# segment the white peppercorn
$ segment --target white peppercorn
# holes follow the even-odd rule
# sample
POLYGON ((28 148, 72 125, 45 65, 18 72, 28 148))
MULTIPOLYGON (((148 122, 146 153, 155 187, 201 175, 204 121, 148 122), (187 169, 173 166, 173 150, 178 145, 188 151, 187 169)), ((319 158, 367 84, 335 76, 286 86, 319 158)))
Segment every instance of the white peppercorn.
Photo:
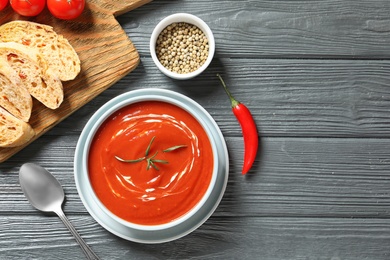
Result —
POLYGON ((196 70, 204 64, 208 56, 208 40, 204 33, 196 26, 192 24, 182 22, 180 23, 173 23, 162 30, 156 41, 156 55, 161 64, 169 70, 181 74, 189 73, 196 70))

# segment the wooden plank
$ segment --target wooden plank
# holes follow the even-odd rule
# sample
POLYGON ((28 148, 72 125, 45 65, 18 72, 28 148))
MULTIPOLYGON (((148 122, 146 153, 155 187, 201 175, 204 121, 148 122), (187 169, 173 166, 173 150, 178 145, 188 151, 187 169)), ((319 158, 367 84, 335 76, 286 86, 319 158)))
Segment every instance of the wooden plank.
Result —
POLYGON ((174 90, 192 98, 208 110, 217 122, 225 135, 234 136, 241 136, 241 130, 231 111, 229 101, 217 78, 215 73, 222 73, 233 94, 251 109, 257 123, 260 135, 264 137, 288 136, 293 137, 368 137, 385 138, 390 135, 389 121, 390 99, 390 61, 346 60, 254 59, 234 59, 216 58, 208 69, 194 80, 186 81, 174 81, 161 74, 148 57, 142 57, 142 63, 139 67, 82 109, 75 115, 56 127, 55 131, 48 133, 57 135, 72 134, 79 134, 87 121, 97 109, 110 99, 124 92, 142 88, 162 88, 174 90))
POLYGON ((56 216, 42 214, 30 206, 20 191, 17 173, 21 163, 28 161, 37 162, 53 172, 63 185, 67 196, 64 211, 83 237, 102 259, 332 259, 371 259, 386 260, 390 258, 390 178, 389 75, 389 43, 388 17, 390 2, 381 0, 343 1, 288 0, 268 1, 175 1, 163 0, 153 2, 117 18, 141 54, 141 63, 137 68, 25 149, 0 166, 0 258, 9 259, 41 258, 78 259, 84 256, 73 238, 56 216), (218 209, 206 223, 189 236, 170 243, 158 245, 141 245, 118 238, 105 230, 93 220, 80 201, 73 178, 73 154, 80 132, 94 111, 110 99, 124 92, 145 87, 155 87, 175 90, 196 100, 213 115, 225 135, 230 155, 229 183, 224 197, 218 209), (212 27, 217 39, 217 53, 209 69, 199 77, 189 81, 176 81, 163 76, 153 64, 149 54, 149 38, 154 25, 164 17, 175 12, 191 12, 202 18, 212 27), (243 153, 243 146, 240 128, 230 110, 228 100, 215 76, 217 72, 222 73, 235 96, 251 108, 259 127, 261 149, 252 172, 244 178, 240 173, 243 153))
POLYGON ((323 1, 310 0, 300 1, 260 1, 246 0, 238 1, 230 0, 221 2, 215 1, 199 0, 197 5, 193 5, 190 1, 183 1, 179 4, 172 4, 170 0, 156 1, 137 10, 119 17, 119 21, 127 33, 132 35, 132 39, 139 43, 137 47, 142 57, 149 55, 149 41, 152 30, 161 19, 175 12, 187 12, 197 15, 207 23, 215 35, 218 54, 224 57, 245 57, 252 58, 256 57, 293 58, 322 58, 379 59, 390 59, 390 48, 388 44, 390 37, 389 21, 390 3, 382 0, 344 1, 327 0, 323 1))
MULTIPOLYGON (((283 218, 240 218, 234 217, 220 218, 212 217, 203 225, 188 236, 170 243, 151 245, 144 245, 130 242, 116 237, 101 227, 90 216, 68 215, 69 218, 81 235, 101 259, 251 259, 255 256, 259 256, 263 259, 277 260, 284 259, 372 259, 381 260, 389 259, 390 245, 390 224, 388 219, 351 219, 283 218)), ((0 216, 0 253, 3 259, 19 259, 27 257, 33 259, 41 259, 53 257, 57 259, 79 259, 83 256, 81 251, 73 238, 57 217, 51 216, 37 215, 39 216, 0 216)))
MULTIPOLYGON (((259 155, 254 164, 253 171, 245 177, 239 174, 242 166, 243 150, 242 138, 236 137, 226 137, 230 155, 230 172, 228 186, 224 197, 214 216, 258 216, 273 217, 282 216, 319 217, 390 218, 390 196, 389 192, 390 180, 390 139, 344 139, 314 138, 310 139, 290 138, 262 138, 260 142, 261 148, 259 155)), ((46 136, 45 143, 36 142, 0 166, 1 175, 0 182, 0 214, 36 213, 35 209, 25 200, 18 183, 18 172, 21 162, 31 161, 40 164, 54 174, 63 185, 67 198, 64 209, 70 213, 87 213, 79 198, 75 185, 73 175, 73 157, 77 136, 71 136, 59 138, 46 136)))
MULTIPOLYGON (((2 11, 0 11, 0 25, 15 20, 28 20, 52 26, 56 32, 63 35, 74 47, 80 58, 81 64, 81 69, 80 73, 75 80, 64 82, 64 100, 60 107, 54 110, 46 108, 40 102, 34 102, 32 114, 29 122, 34 129, 36 134, 29 143, 33 141, 116 82, 135 68, 139 62, 139 56, 136 49, 114 17, 114 14, 121 13, 132 9, 150 1, 148 0, 136 0, 128 1, 124 4, 119 1, 109 1, 111 4, 101 0, 91 0, 86 3, 84 13, 76 19, 69 21, 60 20, 53 17, 46 8, 40 15, 33 18, 28 18, 17 15, 9 5, 2 11)), ((21 149, 29 144, 13 148, 0 148, 0 162, 4 161, 21 149)))

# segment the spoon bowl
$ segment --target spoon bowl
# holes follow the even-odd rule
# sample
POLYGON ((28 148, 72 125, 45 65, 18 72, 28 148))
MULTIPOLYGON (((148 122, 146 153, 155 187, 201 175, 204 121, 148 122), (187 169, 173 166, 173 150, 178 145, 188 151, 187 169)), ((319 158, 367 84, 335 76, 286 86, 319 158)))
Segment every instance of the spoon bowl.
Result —
POLYGON ((31 163, 27 163, 22 165, 20 169, 19 177, 19 181, 23 192, 26 197, 33 206, 39 210, 45 212, 53 212, 61 206, 64 200, 65 196, 63 189, 61 185, 53 175, 49 173, 46 169, 38 165, 31 163))
POLYGON ((45 212, 55 212, 60 218, 75 238, 88 259, 99 259, 97 255, 94 253, 80 236, 76 230, 66 217, 62 210, 62 206, 65 196, 62 186, 54 176, 44 168, 36 164, 30 163, 24 163, 19 170, 19 180, 23 193, 32 205, 39 210, 45 212))

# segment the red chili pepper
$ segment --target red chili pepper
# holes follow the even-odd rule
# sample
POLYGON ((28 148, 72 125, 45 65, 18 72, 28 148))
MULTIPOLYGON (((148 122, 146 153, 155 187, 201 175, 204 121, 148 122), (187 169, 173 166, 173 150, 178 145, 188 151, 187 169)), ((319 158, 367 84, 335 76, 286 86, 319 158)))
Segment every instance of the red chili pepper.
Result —
POLYGON ((231 102, 232 110, 237 119, 240 124, 242 130, 244 141, 244 147, 245 151, 244 156, 244 162, 242 172, 242 174, 246 174, 251 168, 256 157, 257 152, 258 148, 258 133, 257 128, 252 115, 248 108, 243 104, 236 100, 231 94, 223 80, 221 76, 217 74, 226 92, 229 97, 231 102))

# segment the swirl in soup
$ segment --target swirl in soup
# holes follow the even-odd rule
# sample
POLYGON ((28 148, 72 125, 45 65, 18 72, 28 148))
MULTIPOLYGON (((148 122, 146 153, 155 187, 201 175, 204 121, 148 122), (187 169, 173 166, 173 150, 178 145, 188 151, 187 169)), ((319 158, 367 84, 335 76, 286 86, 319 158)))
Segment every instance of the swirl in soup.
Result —
POLYGON ((199 122, 189 113, 183 109, 170 103, 158 101, 143 101, 126 106, 109 116, 98 129, 92 141, 89 152, 88 164, 89 178, 94 191, 98 198, 106 208, 121 219, 137 224, 146 225, 156 225, 168 223, 181 217, 195 207, 205 194, 211 181, 213 169, 213 155, 209 137, 199 122))

